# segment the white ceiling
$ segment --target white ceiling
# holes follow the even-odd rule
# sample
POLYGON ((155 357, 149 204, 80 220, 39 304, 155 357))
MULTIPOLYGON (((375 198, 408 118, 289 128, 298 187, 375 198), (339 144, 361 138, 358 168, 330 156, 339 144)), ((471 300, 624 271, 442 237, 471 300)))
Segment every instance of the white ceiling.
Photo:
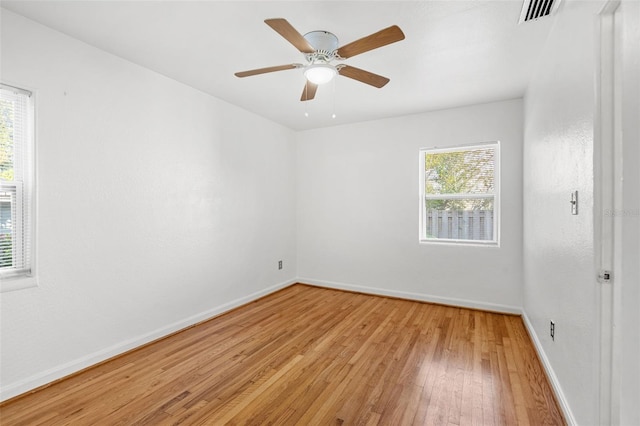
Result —
POLYGON ((4 7, 109 52, 296 130, 307 129, 395 116, 518 97, 522 96, 546 39, 551 18, 517 25, 523 0, 417 1, 256 1, 9 1, 3 0, 4 7), (394 24, 405 32, 405 40, 350 58, 344 63, 391 78, 381 90, 342 76, 319 88, 315 100, 307 102, 299 101, 305 81, 301 70, 297 69, 243 78, 234 77, 234 72, 270 66, 304 62, 304 58, 294 47, 264 23, 265 18, 285 17, 301 34, 315 30, 326 30, 335 33, 343 45, 394 24))

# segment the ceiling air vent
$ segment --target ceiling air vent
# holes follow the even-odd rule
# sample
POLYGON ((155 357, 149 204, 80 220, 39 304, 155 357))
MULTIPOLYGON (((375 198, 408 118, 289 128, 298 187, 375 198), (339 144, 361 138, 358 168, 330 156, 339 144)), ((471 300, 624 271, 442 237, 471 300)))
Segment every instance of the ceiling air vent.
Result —
POLYGON ((560 0, 524 0, 522 11, 520 16, 519 23, 525 22, 538 19, 549 15, 557 9, 560 0))

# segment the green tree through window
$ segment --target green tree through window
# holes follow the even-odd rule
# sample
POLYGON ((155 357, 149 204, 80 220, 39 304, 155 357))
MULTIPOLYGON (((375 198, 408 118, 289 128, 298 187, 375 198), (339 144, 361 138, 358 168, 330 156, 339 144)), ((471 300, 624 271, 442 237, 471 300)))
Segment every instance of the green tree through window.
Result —
POLYGON ((14 171, 13 167, 14 157, 14 148, 13 135, 14 131, 13 127, 14 119, 14 110, 12 102, 2 98, 0 101, 0 179, 7 181, 14 181, 14 171))

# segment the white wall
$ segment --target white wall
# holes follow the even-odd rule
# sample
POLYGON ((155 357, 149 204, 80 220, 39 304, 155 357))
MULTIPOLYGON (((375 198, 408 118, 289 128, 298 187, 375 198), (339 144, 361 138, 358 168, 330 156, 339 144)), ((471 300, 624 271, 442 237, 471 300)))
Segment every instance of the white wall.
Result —
POLYGON ((599 423, 598 410, 599 339, 598 298, 599 285, 596 280, 594 237, 594 131, 596 40, 596 16, 603 2, 563 2, 557 15, 540 62, 528 89, 525 99, 524 193, 524 309, 535 334, 556 376, 573 416, 579 424, 590 425, 599 423), (570 192, 579 190, 579 216, 570 215, 570 192), (549 320, 555 320, 555 342, 549 336, 549 320))
POLYGON ((2 400, 231 307, 292 281, 296 275, 295 134, 290 130, 3 10, 2 17, 2 81, 35 90, 37 103, 38 209, 37 269, 40 287, 1 294, 2 361, 0 365, 2 400), (277 271, 277 260, 284 260, 284 271, 277 271))
POLYGON ((522 101, 513 100, 330 128, 299 132, 298 139, 298 271, 300 281, 342 288, 518 312, 521 306, 522 256, 522 101), (501 247, 418 244, 418 219, 419 149, 423 147, 446 146, 501 140, 502 206, 501 247))

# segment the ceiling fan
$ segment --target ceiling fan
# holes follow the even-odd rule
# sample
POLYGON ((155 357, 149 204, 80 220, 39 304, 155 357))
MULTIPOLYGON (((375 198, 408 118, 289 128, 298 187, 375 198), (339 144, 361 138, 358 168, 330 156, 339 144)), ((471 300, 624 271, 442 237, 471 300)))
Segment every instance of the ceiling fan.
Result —
POLYGON ((304 74, 307 80, 300 101, 306 101, 314 98, 318 85, 331 81, 337 74, 380 88, 387 84, 390 80, 385 77, 345 64, 332 64, 333 61, 341 61, 357 55, 405 39, 404 34, 398 26, 394 25, 340 47, 338 47, 338 38, 332 33, 325 31, 313 31, 302 35, 286 20, 282 18, 275 18, 263 21, 304 54, 307 64, 296 63, 263 68, 234 73, 238 77, 246 77, 260 74, 293 69, 304 69, 304 74))

